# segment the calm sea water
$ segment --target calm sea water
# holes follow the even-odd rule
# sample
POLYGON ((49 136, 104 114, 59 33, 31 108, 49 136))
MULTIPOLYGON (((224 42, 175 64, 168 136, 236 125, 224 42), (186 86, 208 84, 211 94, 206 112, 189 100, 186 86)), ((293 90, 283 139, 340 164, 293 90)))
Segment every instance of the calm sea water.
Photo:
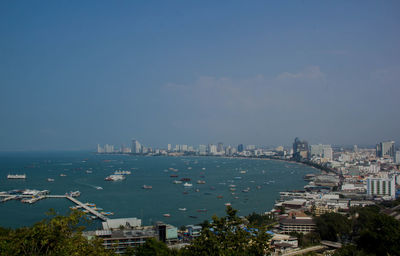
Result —
MULTIPOLYGON (((49 189, 51 194, 64 194, 70 191, 80 190, 82 194, 78 199, 83 202, 92 202, 106 211, 110 211, 116 214, 110 218, 129 217, 139 217, 146 226, 160 220, 176 226, 199 223, 215 214, 222 217, 225 213, 225 203, 231 203, 234 208, 238 209, 240 215, 246 215, 252 212, 264 212, 271 209, 280 191, 300 189, 307 183, 301 178, 308 173, 315 173, 315 169, 299 164, 268 160, 209 157, 154 157, 115 155, 98 155, 87 152, 53 152, 49 153, 0 153, 0 192, 16 189, 49 189), (118 169, 131 171, 126 180, 114 182, 104 181, 105 177, 118 169), (191 178, 192 188, 188 189, 181 184, 173 184, 173 179, 191 178), (5 177, 11 173, 26 173, 27 180, 9 180, 5 177), (232 184, 237 185, 234 196, 228 187, 232 184), (154 189, 144 190, 142 185, 151 185, 154 189), (207 184, 196 184, 196 180, 205 180, 207 184), (171 178, 170 174, 178 174, 179 178, 171 178), (179 169, 176 173, 169 170, 169 168, 179 169), (188 208, 185 212, 179 211, 178 208, 188 208), (198 212, 197 209, 207 209, 207 212, 198 212), (55 182, 48 182, 46 178, 53 178, 55 182), (241 191, 247 188, 251 188, 248 193, 241 191), (167 218, 162 215, 168 213, 172 216, 167 218), (96 186, 101 186, 104 190, 97 190, 96 186), (62 178, 60 174, 68 175, 62 178), (89 169, 93 173, 86 173, 89 169), (244 175, 242 171, 247 171, 244 175)), ((61 214, 67 214, 72 203, 66 199, 45 199, 31 205, 15 201, 0 203, 0 227, 17 227, 31 225, 45 217, 45 212, 52 208, 61 214)), ((99 225, 101 221, 96 221, 93 225, 99 225)))

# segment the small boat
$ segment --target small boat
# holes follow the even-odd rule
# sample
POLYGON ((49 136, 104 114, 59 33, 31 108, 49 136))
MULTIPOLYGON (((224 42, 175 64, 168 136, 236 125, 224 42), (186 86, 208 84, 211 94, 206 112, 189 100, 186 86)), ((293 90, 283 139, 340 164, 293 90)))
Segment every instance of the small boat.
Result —
POLYGON ((181 184, 183 182, 179 180, 174 180, 173 183, 176 184, 181 184))
POLYGON ((47 181, 50 182, 54 182, 54 179, 50 178, 48 178, 47 181))
POLYGON ((227 202, 229 203, 225 203, 225 206, 231 206, 231 203, 227 202))
POLYGON ((197 219, 199 217, 190 215, 189 217, 192 218, 197 219))
POLYGON ((90 170, 86 170, 87 175, 88 174, 91 174, 93 172, 90 170))
POLYGON ((177 177, 179 176, 175 174, 171 174, 170 176, 171 178, 176 177, 177 177))
POLYGON ((152 189, 152 186, 147 185, 143 185, 143 187, 141 188, 146 189, 152 189))
POLYGON ((257 189, 261 189, 261 186, 257 186, 257 189))
POLYGON ((68 175, 64 174, 60 174, 61 177, 66 177, 68 175))
POLYGON ((206 170, 206 168, 202 168, 202 170, 206 170))
POLYGON ((190 183, 185 182, 183 185, 185 187, 191 187, 194 186, 190 183))
POLYGON ((189 170, 190 170, 193 168, 191 167, 186 168, 189 170))
POLYGON ((177 210, 182 211, 186 211, 188 209, 184 208, 180 208, 177 210))
POLYGON ((99 186, 94 187, 98 190, 103 190, 103 188, 99 186))
POLYGON ((224 197, 222 195, 218 195, 217 197, 218 199, 222 199, 224 197))
POLYGON ((197 184, 204 184, 207 183, 203 180, 199 180, 198 179, 197 184))
POLYGON ((235 177, 234 178, 234 179, 239 180, 241 180, 243 178, 239 176, 235 177))
POLYGON ((195 189, 195 192, 200 192, 200 189, 195 189))
POLYGON ((172 216, 168 213, 162 215, 165 217, 168 217, 172 216))
POLYGON ((179 180, 184 181, 191 181, 191 179, 189 178, 182 178, 179 180))
POLYGON ((246 174, 248 172, 245 170, 240 171, 241 174, 246 174))

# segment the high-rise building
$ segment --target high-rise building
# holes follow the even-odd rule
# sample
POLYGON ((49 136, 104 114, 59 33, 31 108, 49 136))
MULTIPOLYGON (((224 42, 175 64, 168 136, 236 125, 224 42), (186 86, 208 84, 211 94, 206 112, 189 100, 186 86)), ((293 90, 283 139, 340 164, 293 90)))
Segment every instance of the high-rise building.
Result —
POLYGON ((168 144, 167 146, 167 150, 170 151, 171 151, 172 147, 171 144, 168 144))
POLYGON ((395 181, 394 176, 391 178, 367 178, 367 194, 371 196, 388 196, 394 198, 395 198, 395 181))
POLYGON ((103 153, 104 151, 102 147, 101 147, 99 143, 97 146, 97 153, 103 153))
POLYGON ((244 145, 243 144, 239 144, 238 147, 238 152, 243 152, 244 150, 244 145))
POLYGON ((300 141, 300 139, 299 138, 295 138, 295 140, 293 144, 293 158, 297 160, 306 159, 308 159, 309 154, 308 143, 307 141, 300 141))
POLYGON ((199 145, 199 154, 203 155, 207 154, 207 146, 205 145, 199 145))
POLYGON ((256 146, 254 145, 247 145, 246 148, 246 150, 255 150, 256 148, 256 146))
POLYGON ((310 148, 310 156, 314 156, 326 158, 329 160, 332 160, 333 155, 333 151, 331 145, 325 145, 320 144, 316 145, 311 145, 310 148))
POLYGON ((376 145, 376 153, 377 157, 389 157, 394 158, 395 156, 395 142, 393 141, 385 141, 387 142, 382 142, 376 145))
POLYGON ((213 144, 209 144, 208 148, 208 152, 211 154, 216 154, 217 152, 217 146, 213 144))
POLYGON ((394 162, 397 164, 400 164, 400 151, 396 151, 394 162))
POLYGON ((221 143, 220 141, 217 145, 217 152, 223 152, 224 150, 222 141, 221 143))
POLYGON ((142 147, 138 140, 133 139, 132 142, 131 152, 135 154, 140 154, 142 151, 142 147))

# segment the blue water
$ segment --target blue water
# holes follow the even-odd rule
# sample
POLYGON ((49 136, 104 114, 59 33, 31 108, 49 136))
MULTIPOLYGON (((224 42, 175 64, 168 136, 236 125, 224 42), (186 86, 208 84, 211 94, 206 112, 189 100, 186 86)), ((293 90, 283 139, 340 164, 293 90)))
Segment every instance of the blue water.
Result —
MULTIPOLYGON (((49 189, 51 194, 64 194, 70 191, 80 190, 82 194, 78 199, 83 202, 92 202, 106 211, 115 212, 112 218, 127 217, 137 217, 143 219, 143 224, 148 225, 160 220, 176 226, 199 223, 215 214, 221 216, 225 214, 225 203, 230 202, 234 208, 239 210, 239 215, 246 215, 254 211, 260 213, 271 209, 280 191, 300 189, 307 183, 302 178, 305 174, 317 172, 314 168, 294 163, 266 160, 210 157, 155 157, 116 155, 98 155, 87 152, 58 152, 42 153, 0 153, 0 192, 15 189, 49 189), (105 177, 113 173, 115 169, 129 170, 133 173, 127 176, 126 180, 114 182, 104 181, 105 177), (192 188, 186 190, 182 184, 173 184, 173 179, 191 178, 192 188), (27 180, 9 180, 5 177, 10 173, 27 174, 27 180), (229 189, 230 184, 236 185, 235 196, 229 189), (150 185, 154 188, 150 190, 142 189, 142 185, 150 185), (196 180, 205 180, 207 184, 196 184, 196 180), (178 174, 179 178, 171 178, 170 174, 178 174), (181 212, 177 208, 187 208, 187 212, 181 212), (169 168, 179 169, 177 173, 170 171, 169 168), (197 212, 198 209, 207 209, 207 212, 197 212), (55 182, 48 182, 46 178, 53 178, 55 182), (246 193, 241 191, 249 187, 250 191, 246 193), (97 190, 95 186, 101 186, 104 190, 97 190), (163 217, 164 213, 169 213, 171 217, 163 217), (247 170, 246 174, 241 174, 240 170, 247 170), (67 177, 59 177, 62 172, 67 177), (197 216, 196 220, 188 216, 197 216), (89 175, 86 170, 92 171, 89 175), (223 196, 222 200, 216 197, 223 196)), ((67 214, 72 203, 66 199, 45 199, 31 205, 15 201, 0 203, 0 227, 17 227, 30 225, 46 217, 45 212, 52 208, 61 214, 67 214)), ((101 221, 95 221, 94 226, 99 225, 101 221)))

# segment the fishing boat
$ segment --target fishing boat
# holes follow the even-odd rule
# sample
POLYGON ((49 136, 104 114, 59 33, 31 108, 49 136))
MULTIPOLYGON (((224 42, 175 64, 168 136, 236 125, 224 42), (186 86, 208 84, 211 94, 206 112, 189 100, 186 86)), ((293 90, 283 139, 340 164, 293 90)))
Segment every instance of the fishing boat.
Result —
POLYGON ((7 177, 7 179, 26 179, 26 174, 20 174, 22 175, 18 174, 8 174, 7 177))
POLYGON ((177 210, 182 211, 186 211, 188 209, 184 208, 180 208, 177 210))

